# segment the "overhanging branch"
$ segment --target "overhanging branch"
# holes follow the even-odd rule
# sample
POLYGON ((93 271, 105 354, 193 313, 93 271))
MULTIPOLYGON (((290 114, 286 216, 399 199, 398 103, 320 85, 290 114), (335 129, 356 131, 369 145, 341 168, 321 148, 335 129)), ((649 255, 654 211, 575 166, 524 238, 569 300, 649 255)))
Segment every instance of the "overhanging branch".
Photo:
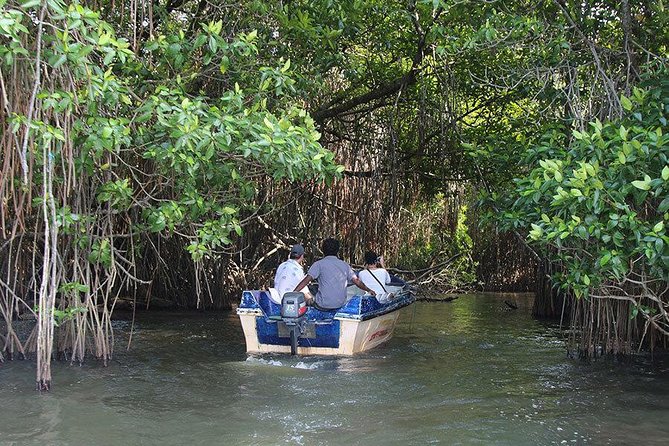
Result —
POLYGON ((326 120, 354 110, 358 106, 391 96, 399 92, 406 87, 412 85, 416 82, 418 72, 425 53, 426 37, 431 27, 436 21, 442 11, 440 7, 434 14, 430 26, 427 30, 423 30, 419 23, 419 19, 416 13, 412 14, 412 19, 415 28, 419 36, 416 46, 416 51, 412 59, 412 65, 409 71, 392 81, 381 85, 374 89, 364 94, 352 98, 336 106, 332 106, 332 102, 322 108, 320 108, 311 113, 314 120, 319 123, 323 123, 326 120))

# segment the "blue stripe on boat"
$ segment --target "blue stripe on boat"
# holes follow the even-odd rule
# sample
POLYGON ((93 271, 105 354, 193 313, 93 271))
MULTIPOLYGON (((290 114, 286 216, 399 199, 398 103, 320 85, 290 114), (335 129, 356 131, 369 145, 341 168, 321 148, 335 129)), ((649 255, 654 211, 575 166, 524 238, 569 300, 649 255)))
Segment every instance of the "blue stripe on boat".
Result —
MULTIPOLYGON (((339 320, 331 320, 324 323, 316 323, 315 328, 316 338, 300 338, 298 341, 299 346, 326 347, 339 348, 340 324, 339 320)), ((280 345, 290 345, 290 337, 278 337, 278 321, 260 316, 256 317, 256 326, 259 342, 263 344, 280 345)))

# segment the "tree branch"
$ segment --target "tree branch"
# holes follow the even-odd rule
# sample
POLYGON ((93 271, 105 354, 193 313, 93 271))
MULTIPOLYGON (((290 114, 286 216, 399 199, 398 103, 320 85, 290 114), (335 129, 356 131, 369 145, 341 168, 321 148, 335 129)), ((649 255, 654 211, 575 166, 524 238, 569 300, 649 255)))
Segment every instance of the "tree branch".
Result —
POLYGON ((436 21, 443 9, 439 8, 432 17, 432 21, 428 30, 423 30, 420 25, 418 17, 416 13, 412 14, 411 18, 415 28, 419 36, 416 46, 416 51, 412 59, 412 65, 408 72, 388 83, 383 84, 372 90, 366 93, 350 99, 336 106, 330 106, 331 103, 322 108, 320 108, 311 113, 314 120, 319 123, 323 123, 324 121, 355 109, 357 106, 390 96, 415 83, 420 69, 420 65, 424 58, 426 42, 426 37, 431 27, 436 21))

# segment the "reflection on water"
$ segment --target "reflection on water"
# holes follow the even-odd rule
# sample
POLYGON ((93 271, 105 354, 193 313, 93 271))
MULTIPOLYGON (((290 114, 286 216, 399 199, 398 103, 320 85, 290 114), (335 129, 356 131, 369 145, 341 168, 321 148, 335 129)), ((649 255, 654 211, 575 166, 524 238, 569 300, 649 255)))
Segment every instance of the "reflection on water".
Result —
POLYGON ((92 361, 82 366, 54 363, 54 390, 43 396, 33 392, 34 362, 16 361, 0 364, 0 400, 4 409, 0 418, 0 444, 66 444, 70 445, 109 444, 341 445, 497 444, 501 445, 588 444, 665 444, 669 429, 669 361, 662 359, 652 362, 638 358, 628 364, 606 360, 588 363, 568 359, 558 328, 530 318, 531 298, 525 295, 505 296, 520 307, 510 312, 499 295, 464 296, 450 303, 419 303, 404 312, 393 340, 367 353, 353 357, 292 357, 284 354, 247 356, 238 319, 234 314, 139 314, 130 352, 123 349, 131 328, 126 321, 117 321, 117 355, 108 368, 92 361))

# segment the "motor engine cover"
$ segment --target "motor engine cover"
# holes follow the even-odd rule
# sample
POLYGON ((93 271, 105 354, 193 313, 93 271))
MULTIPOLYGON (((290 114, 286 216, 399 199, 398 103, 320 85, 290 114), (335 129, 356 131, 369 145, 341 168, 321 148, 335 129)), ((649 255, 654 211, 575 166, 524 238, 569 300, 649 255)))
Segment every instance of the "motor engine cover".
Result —
POLYGON ((296 319, 302 317, 307 311, 307 305, 304 294, 300 292, 288 292, 283 295, 281 309, 281 318, 292 318, 296 319))

